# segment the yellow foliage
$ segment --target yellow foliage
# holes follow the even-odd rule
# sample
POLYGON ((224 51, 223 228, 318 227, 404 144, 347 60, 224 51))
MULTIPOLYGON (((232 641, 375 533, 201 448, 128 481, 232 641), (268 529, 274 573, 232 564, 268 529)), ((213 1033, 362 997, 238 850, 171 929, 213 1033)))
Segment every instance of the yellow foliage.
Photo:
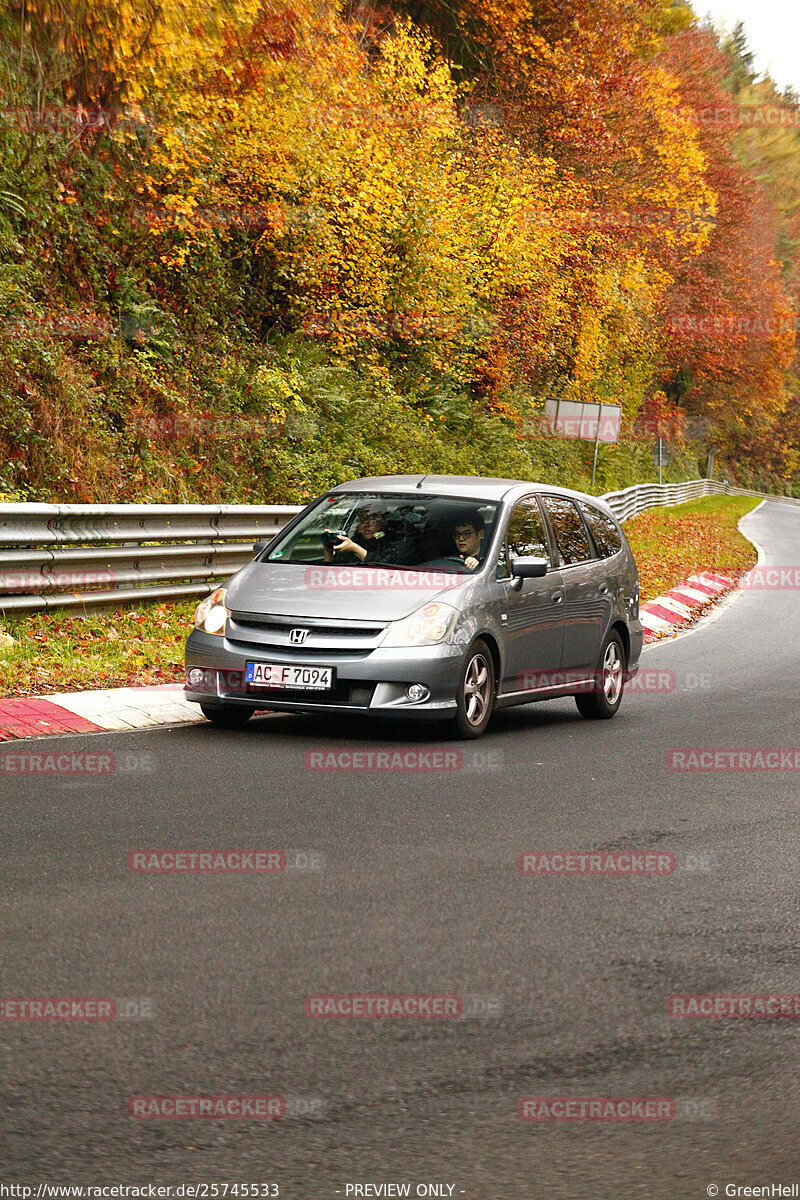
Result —
MULTIPOLYGON (((408 19, 398 19, 371 56, 329 2, 266 0, 99 1, 89 8, 68 0, 67 37, 94 47, 92 66, 72 85, 87 97, 100 85, 154 127, 139 189, 161 263, 178 268, 213 238, 229 243, 280 301, 282 319, 330 343, 338 354, 379 360, 382 345, 425 351, 428 372, 445 371, 500 393, 520 370, 532 375, 568 361, 567 390, 580 399, 611 390, 634 406, 654 357, 653 316, 669 280, 668 255, 697 255, 707 244, 717 208, 695 126, 679 105, 676 81, 663 69, 641 63, 643 99, 652 135, 632 144, 616 175, 581 179, 533 150, 531 140, 511 122, 477 123, 464 119, 468 88, 460 89, 439 47, 408 19), (634 220, 638 212, 671 214, 667 222, 634 220), (613 207, 620 217, 615 227, 595 218, 613 207), (627 213, 636 227, 619 237, 627 213)), ((566 96, 579 95, 564 43, 549 44, 533 29, 529 0, 487 0, 479 19, 501 30, 533 81, 537 67, 559 72, 566 96)), ((43 13, 55 21, 55 0, 41 0, 43 13)), ((115 136, 133 142, 135 130, 121 126, 115 136)))

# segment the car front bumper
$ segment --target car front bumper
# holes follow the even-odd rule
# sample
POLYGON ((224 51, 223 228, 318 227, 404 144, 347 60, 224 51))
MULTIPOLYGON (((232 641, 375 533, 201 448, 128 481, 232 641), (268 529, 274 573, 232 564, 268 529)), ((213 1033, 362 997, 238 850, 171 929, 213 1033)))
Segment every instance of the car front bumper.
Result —
POLYGON ((187 639, 185 652, 186 674, 185 699, 194 702, 237 704, 254 709, 283 711, 356 713, 364 715, 427 719, 453 716, 456 711, 456 691, 463 662, 464 646, 451 644, 404 648, 379 648, 352 653, 299 653, 271 647, 267 653, 254 648, 245 654, 223 637, 194 630, 187 639), (268 662, 282 665, 335 668, 335 687, 328 692, 257 688, 245 682, 246 662, 268 662), (409 700, 406 689, 412 684, 422 684, 430 694, 422 701, 409 700))

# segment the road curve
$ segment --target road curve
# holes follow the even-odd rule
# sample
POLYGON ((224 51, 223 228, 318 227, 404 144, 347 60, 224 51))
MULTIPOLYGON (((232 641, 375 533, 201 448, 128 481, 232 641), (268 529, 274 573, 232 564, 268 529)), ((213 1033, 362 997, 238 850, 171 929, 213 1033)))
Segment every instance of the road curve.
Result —
MULTIPOLYGON (((107 775, 2 774, 3 997, 109 996, 153 1015, 98 1023, 2 1020, 3 1180, 14 1183, 141 1184, 276 1182, 281 1196, 317 1200, 347 1195, 347 1185, 434 1184, 456 1197, 700 1197, 712 1186, 800 1183, 800 1022, 792 1019, 677 1019, 666 1014, 672 994, 800 993, 799 873, 800 771, 675 771, 667 758, 674 749, 800 748, 800 589, 748 590, 694 632, 648 649, 641 660, 652 691, 629 692, 614 722, 583 722, 570 699, 504 712, 477 746, 439 741, 427 730, 337 725, 291 716, 264 717, 239 734, 193 727, 37 741, 36 748, 113 754, 116 769, 107 775), (443 994, 482 999, 488 1014, 444 1019, 314 1019, 305 1014, 305 997, 323 994, 443 994), (128 869, 131 849, 216 847, 285 849, 294 868, 274 874, 146 874, 128 869), (129 1096, 150 1095, 282 1095, 291 1107, 283 1120, 142 1120, 127 1115, 129 1096), (657 852, 674 856, 674 871, 650 877, 524 875, 517 869, 518 854, 545 851, 657 852), (667 1097, 675 1116, 662 1121, 521 1121, 517 1102, 530 1097, 667 1097), (309 770, 309 751, 411 751, 419 770, 309 770), (428 769, 427 751, 448 751, 447 770, 428 769)), ((763 548, 766 565, 800 565, 800 510, 769 502, 745 518, 744 530, 763 548)))

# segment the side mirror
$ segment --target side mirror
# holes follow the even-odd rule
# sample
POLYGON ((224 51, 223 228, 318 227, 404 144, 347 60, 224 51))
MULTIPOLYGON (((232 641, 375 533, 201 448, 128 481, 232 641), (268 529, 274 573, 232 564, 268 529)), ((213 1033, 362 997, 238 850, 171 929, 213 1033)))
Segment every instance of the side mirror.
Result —
POLYGON ((518 557, 512 560, 511 569, 514 580, 513 586, 517 589, 521 588, 523 579, 542 577, 546 575, 549 564, 547 559, 535 557, 518 557))
POLYGON ((265 549, 270 542, 267 540, 258 540, 253 546, 253 555, 255 556, 265 549))

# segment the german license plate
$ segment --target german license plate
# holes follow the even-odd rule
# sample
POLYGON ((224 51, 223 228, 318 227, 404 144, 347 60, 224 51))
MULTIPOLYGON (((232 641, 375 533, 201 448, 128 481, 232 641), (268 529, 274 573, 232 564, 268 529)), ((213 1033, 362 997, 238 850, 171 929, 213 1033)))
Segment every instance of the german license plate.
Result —
POLYGON ((302 690, 330 690, 334 687, 335 670, 331 667, 305 666, 246 662, 246 682, 260 687, 302 690))

